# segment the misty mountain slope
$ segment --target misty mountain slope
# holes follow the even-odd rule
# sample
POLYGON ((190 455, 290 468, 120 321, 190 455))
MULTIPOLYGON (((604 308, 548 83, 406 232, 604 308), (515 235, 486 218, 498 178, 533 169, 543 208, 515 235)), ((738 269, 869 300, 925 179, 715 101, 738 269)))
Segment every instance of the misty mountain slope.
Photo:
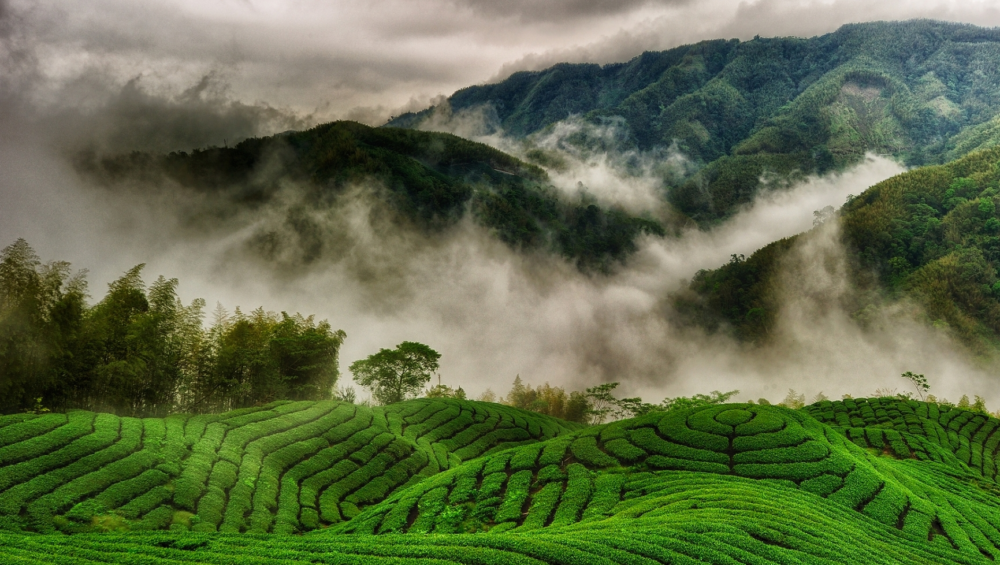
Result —
MULTIPOLYGON (((561 64, 542 71, 516 73, 500 83, 469 87, 452 94, 447 103, 455 114, 484 106, 504 132, 517 138, 538 133, 575 114, 597 123, 626 123, 629 134, 626 143, 642 149, 674 146, 696 164, 695 172, 682 179, 666 178, 670 203, 704 226, 732 214, 741 204, 749 203, 761 186, 777 186, 804 175, 838 169, 861 160, 866 152, 894 155, 912 165, 940 163, 997 143, 999 130, 995 120, 1000 112, 1000 77, 994 63, 1000 55, 1000 30, 923 20, 900 23, 847 24, 834 33, 811 38, 756 38, 750 42, 711 40, 658 53, 648 52, 628 62, 602 66, 561 64)), ((435 108, 393 119, 389 124, 413 127, 429 126, 435 108)))
MULTIPOLYGON (((897 302, 918 305, 921 318, 950 333, 980 354, 994 354, 1000 341, 1000 285, 996 271, 1000 263, 1000 168, 1000 148, 977 152, 948 164, 920 168, 883 181, 846 203, 836 221, 846 252, 846 268, 852 289, 842 297, 845 306, 862 326, 868 323, 876 307, 897 302)), ((748 341, 766 341, 775 327, 778 314, 786 304, 783 278, 793 267, 793 251, 826 227, 770 244, 747 258, 735 257, 719 269, 697 273, 688 290, 674 298, 681 312, 695 323, 713 329, 729 327, 736 336, 748 341)))
MULTIPOLYGON (((303 475, 315 435, 293 433, 321 426, 322 418, 290 428, 291 420, 305 416, 293 403, 223 415, 145 420, 150 444, 170 450, 194 441, 194 450, 183 466, 215 460, 204 505, 197 514, 210 519, 213 495, 228 503, 221 533, 189 513, 162 503, 135 522, 123 515, 183 491, 181 479, 155 487, 156 497, 140 495, 118 510, 97 510, 100 503, 137 496, 151 472, 128 479, 128 466, 115 463, 70 481, 59 468, 41 476, 58 475, 64 484, 28 507, 28 516, 37 516, 39 508, 71 508, 52 522, 58 529, 104 531, 69 535, 29 535, 9 530, 0 534, 4 556, 16 563, 38 563, 47 559, 113 561, 126 554, 135 562, 286 563, 764 563, 990 563, 1000 556, 1000 506, 996 481, 1000 420, 969 410, 893 397, 819 402, 800 410, 753 404, 729 404, 659 413, 573 431, 551 419, 507 409, 525 433, 540 425, 537 441, 518 446, 514 443, 418 476, 384 500, 305 536, 265 535, 263 531, 286 532, 288 520, 309 521, 309 505, 303 505, 297 517, 285 505, 306 498, 335 499, 339 482, 317 491, 318 484, 359 465, 358 453, 375 455, 363 468, 376 476, 348 496, 357 498, 394 478, 394 470, 377 471, 376 462, 394 451, 361 441, 355 454, 343 454, 303 475), (217 454, 203 446, 228 421, 226 438, 217 454), (171 532, 128 532, 129 523, 138 528, 171 528, 171 532), (245 431, 264 431, 271 431, 248 443, 245 431), (119 482, 102 477, 112 472, 120 473, 119 482)), ((415 438, 419 449, 456 442, 478 426, 447 413, 452 408, 497 415, 498 404, 427 400, 387 406, 370 411, 398 438, 415 438)), ((0 417, 0 448, 7 459, 13 447, 40 450, 39 440, 60 434, 55 415, 0 417)), ((7 506, 14 487, 0 491, 0 504, 7 506)), ((340 403, 334 413, 363 408, 340 403)))
MULTIPOLYGON (((230 216, 242 209, 268 207, 288 184, 304 187, 301 208, 310 209, 339 206, 337 198, 349 188, 360 186, 388 204, 404 221, 430 232, 451 226, 467 213, 513 247, 550 249, 584 266, 607 270, 613 261, 620 261, 636 249, 635 241, 641 233, 664 234, 663 229, 656 220, 634 216, 621 209, 602 207, 584 197, 572 201, 558 197, 543 170, 480 143, 468 141, 452 135, 393 128, 373 128, 352 122, 335 122, 304 131, 246 140, 234 146, 158 155, 142 153, 108 156, 85 154, 76 157, 76 169, 91 180, 116 190, 165 191, 181 194, 187 189, 214 198, 215 206, 194 216, 230 216)), ((298 213, 287 219, 304 248, 304 261, 317 259, 326 243, 316 234, 322 230, 311 222, 306 214, 298 213)), ((265 251, 288 244, 264 233, 258 246, 265 251)))

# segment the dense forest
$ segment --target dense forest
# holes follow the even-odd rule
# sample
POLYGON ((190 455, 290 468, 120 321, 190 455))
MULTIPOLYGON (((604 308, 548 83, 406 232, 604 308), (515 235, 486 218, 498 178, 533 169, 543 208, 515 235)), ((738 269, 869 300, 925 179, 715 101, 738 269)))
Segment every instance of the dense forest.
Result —
POLYGON ((183 304, 177 296, 178 280, 159 277, 147 286, 141 278, 143 265, 135 266, 109 285, 105 297, 90 305, 84 272, 73 273, 68 262, 42 262, 25 240, 19 240, 0 251, 0 413, 81 408, 111 412, 126 416, 161 416, 178 411, 218 411, 258 405, 276 400, 328 400, 338 377, 338 351, 346 334, 310 317, 266 312, 259 308, 249 313, 216 310, 209 328, 203 327, 204 300, 183 304))
MULTIPOLYGON (((467 213, 512 247, 549 250, 577 263, 582 269, 606 271, 636 250, 636 240, 642 233, 664 235, 663 226, 654 219, 636 216, 618 208, 602 207, 586 197, 562 199, 548 183, 545 171, 483 144, 469 141, 452 135, 395 128, 373 128, 352 122, 334 122, 305 131, 245 140, 234 146, 157 155, 142 153, 102 156, 90 153, 77 155, 76 168, 86 177, 119 191, 137 185, 147 188, 158 186, 174 191, 181 187, 223 199, 219 214, 232 214, 234 207, 257 207, 272 201, 284 183, 293 182, 307 188, 306 205, 312 207, 335 205, 336 198, 349 186, 366 186, 404 219, 421 229, 435 231, 454 224, 467 213)), ((304 216, 288 221, 300 239, 306 263, 319 257, 326 243, 315 238, 316 227, 304 216)), ((263 241, 258 246, 265 250, 278 243, 263 241)))
MULTIPOLYGON (((857 296, 865 297, 849 305, 862 324, 867 308, 903 298, 912 299, 922 306, 928 322, 947 330, 979 354, 995 354, 1000 330, 1000 281, 997 270, 1000 265, 1000 148, 979 151, 948 164, 919 168, 877 184, 845 204, 837 217, 848 254, 849 274, 857 296)), ((675 302, 687 319, 710 328, 726 327, 742 339, 758 343, 767 339, 783 301, 778 278, 789 251, 805 234, 771 243, 747 258, 738 255, 720 269, 698 272, 688 291, 675 296, 675 302)))
MULTIPOLYGON (((447 100, 453 112, 485 106, 503 132, 518 138, 543 133, 565 118, 576 115, 596 124, 625 124, 628 133, 622 144, 641 149, 675 146, 696 165, 686 177, 664 176, 664 194, 678 210, 704 225, 711 225, 752 200, 760 186, 777 186, 806 174, 821 173, 858 162, 866 152, 894 155, 911 166, 942 163, 1000 142, 1000 75, 994 62, 1000 58, 1000 30, 931 21, 850 24, 833 33, 807 39, 791 37, 706 41, 661 52, 647 52, 627 62, 601 66, 593 64, 560 64, 541 71, 519 72, 500 82, 461 89, 447 100)), ((388 125, 418 128, 435 112, 433 108, 393 119, 388 125)))

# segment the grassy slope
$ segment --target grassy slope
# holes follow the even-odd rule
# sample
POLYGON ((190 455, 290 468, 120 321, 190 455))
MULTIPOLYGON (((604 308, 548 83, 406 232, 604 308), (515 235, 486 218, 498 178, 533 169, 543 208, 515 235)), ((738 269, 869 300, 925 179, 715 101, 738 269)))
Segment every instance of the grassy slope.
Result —
POLYGON ((138 419, 80 411, 34 417, 9 415, 0 420, 0 524, 44 533, 85 531, 99 527, 104 515, 135 529, 180 527, 203 531, 293 532, 321 527, 347 519, 397 489, 494 450, 552 437, 573 430, 573 424, 499 405, 448 400, 417 400, 385 407, 368 408, 335 402, 285 402, 219 415, 138 419))
MULTIPOLYGON (((839 219, 848 251, 853 282, 858 290, 876 290, 880 300, 892 300, 905 296, 921 304, 930 321, 950 329, 954 335, 980 354, 995 351, 1000 325, 1000 289, 996 270, 1000 263, 1000 179, 1000 149, 994 148, 977 152, 945 165, 922 167, 877 184, 844 206, 839 219)), ((769 244, 745 260, 737 258, 719 269, 698 273, 689 290, 675 298, 680 310, 697 323, 712 328, 726 325, 738 336, 749 341, 765 340, 782 305, 778 277, 782 262, 797 238, 790 238, 769 244)), ((862 315, 869 303, 852 304, 862 315)))
MULTIPOLYGON (((547 432, 560 435, 463 461, 439 462, 440 470, 324 531, 301 537, 254 535, 255 511, 238 506, 237 486, 256 476, 252 508, 261 497, 272 524, 282 523, 282 507, 267 506, 267 477, 274 473, 275 457, 267 459, 258 475, 241 473, 228 495, 234 516, 248 515, 250 534, 187 532, 84 534, 71 536, 0 534, 6 563, 93 562, 179 563, 193 561, 212 563, 424 563, 987 563, 1000 556, 1000 487, 996 484, 1000 421, 964 410, 892 398, 819 403, 798 411, 775 407, 737 404, 660 414, 572 431, 552 420, 507 409, 540 438, 547 432)), ((384 408, 387 433, 401 420, 420 418, 426 423, 409 425, 409 436, 450 449, 468 422, 443 416, 442 409, 499 414, 498 405, 449 401, 416 401, 384 408), (435 420, 450 429, 431 432, 435 420)), ((45 418, 6 417, 0 421, 4 450, 58 433, 45 418)), ((87 475, 63 485, 58 510, 74 512, 65 486, 97 483, 87 475)), ((242 465, 256 465, 261 441, 244 447, 242 465)), ((214 416, 216 424, 270 411, 214 416)), ((290 415, 276 419, 287 423, 299 412, 284 404, 290 415)), ((10 487, 3 488, 0 500, 9 501, 10 487)), ((27 509, 37 511, 41 497, 27 509)), ((230 427, 230 437, 244 428, 230 427)))
MULTIPOLYGON (((717 40, 644 54, 626 63, 609 65, 561 64, 542 71, 516 73, 501 83, 469 87, 455 93, 449 100, 454 111, 489 104, 506 132, 522 137, 575 114, 600 122, 608 117, 626 121, 634 144, 644 148, 674 144, 704 167, 695 177, 671 189, 670 199, 679 209, 704 224, 719 220, 753 197, 764 174, 790 176, 835 168, 858 161, 867 151, 896 155, 911 164, 939 163, 1000 142, 1000 75, 992 63, 1000 54, 1000 31, 932 21, 850 24, 833 33, 813 38, 760 38, 746 42, 717 40)), ((409 114, 389 123, 409 127, 417 126, 424 115, 409 114)))
MULTIPOLYGON (((451 135, 392 128, 373 128, 352 122, 335 122, 304 131, 244 141, 231 148, 214 148, 163 155, 136 153, 113 156, 80 155, 76 162, 78 171, 109 187, 160 186, 173 191, 179 186, 219 198, 217 215, 232 215, 237 207, 261 206, 271 202, 290 181, 306 188, 304 205, 321 208, 333 204, 346 185, 379 186, 371 191, 413 224, 428 230, 452 225, 470 209, 475 219, 511 246, 547 248, 588 267, 607 269, 611 262, 622 260, 635 249, 635 239, 642 233, 664 234, 659 222, 634 216, 616 208, 604 208, 584 200, 569 202, 559 198, 543 170, 487 146, 451 135)), ((303 241, 312 241, 321 230, 310 224, 308 215, 299 213, 288 220, 303 241)), ((319 250, 326 242, 314 243, 319 250)))

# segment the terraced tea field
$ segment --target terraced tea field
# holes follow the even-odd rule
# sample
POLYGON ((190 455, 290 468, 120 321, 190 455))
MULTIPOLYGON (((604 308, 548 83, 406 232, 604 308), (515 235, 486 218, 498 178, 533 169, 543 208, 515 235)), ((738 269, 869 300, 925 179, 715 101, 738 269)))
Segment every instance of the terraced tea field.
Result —
POLYGON ((286 402, 219 415, 138 419, 82 411, 40 416, 8 416, 0 419, 0 517, 5 527, 45 533, 83 531, 127 525, 132 529, 189 528, 196 531, 287 533, 324 526, 352 518, 362 508, 382 500, 393 491, 492 451, 551 438, 572 431, 574 425, 492 404, 419 400, 380 409, 335 402, 286 402))
POLYGON ((989 563, 1000 557, 1000 487, 996 482, 1000 421, 964 410, 892 398, 819 403, 797 411, 769 406, 734 404, 661 413, 600 426, 582 427, 500 405, 465 401, 420 399, 375 409, 328 401, 284 403, 219 415, 140 420, 88 413, 0 417, 0 560, 4 563, 826 563, 989 563))

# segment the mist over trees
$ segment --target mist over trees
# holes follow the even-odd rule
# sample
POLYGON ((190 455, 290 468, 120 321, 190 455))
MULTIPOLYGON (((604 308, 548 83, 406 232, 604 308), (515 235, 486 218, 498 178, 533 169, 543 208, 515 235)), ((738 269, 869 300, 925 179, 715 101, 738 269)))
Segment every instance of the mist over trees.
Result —
MULTIPOLYGON (((996 336, 1000 331, 1000 202, 1000 149, 995 147, 973 153, 944 165, 922 167, 879 183, 858 196, 849 198, 833 221, 839 222, 841 240, 847 251, 847 266, 852 292, 848 310, 863 328, 878 307, 908 298, 920 306, 927 321, 949 334, 975 354, 994 359, 998 354, 996 336)), ((783 299, 779 280, 784 260, 803 239, 802 235, 773 242, 747 257, 734 255, 727 265, 695 274, 689 288, 672 297, 681 319, 712 331, 726 331, 744 342, 766 343, 775 328, 783 299)))
MULTIPOLYGON (((131 190, 140 185, 146 190, 191 190, 210 197, 226 210, 263 205, 278 198, 281 187, 290 183, 303 187, 303 206, 328 207, 351 186, 367 186, 366 191, 416 228, 432 234, 455 224, 467 215, 513 249, 542 249, 558 254, 587 271, 609 272, 638 249, 637 240, 644 235, 663 236, 667 232, 655 218, 633 215, 620 208, 599 206, 592 198, 561 199, 544 170, 488 146, 447 134, 392 128, 375 128, 341 120, 304 131, 244 140, 232 147, 215 147, 165 154, 133 153, 105 156, 84 152, 75 157, 74 166, 87 180, 114 190, 131 190)), ((297 217, 294 223, 298 238, 284 238, 269 233, 253 240, 249 246, 270 262, 283 250, 297 256, 306 264, 337 251, 322 237, 323 227, 306 217, 297 217)))
MULTIPOLYGON (((788 37, 710 40, 657 52, 648 51, 626 62, 603 65, 562 63, 543 70, 516 72, 503 81, 461 88, 445 102, 454 114, 487 108, 493 127, 518 140, 544 133, 571 115, 595 124, 618 125, 621 147, 645 150, 674 147, 690 161, 688 174, 663 176, 666 198, 677 211, 708 228, 752 202, 757 193, 812 174, 824 174, 861 161, 867 152, 891 155, 912 166, 943 163, 997 144, 1000 78, 994 71, 1000 40, 998 29, 918 19, 910 22, 874 22, 844 25, 833 33, 808 38, 788 37)), ((434 117, 433 108, 392 118, 388 126, 425 128, 434 117)), ((543 152, 525 155, 527 159, 547 167, 543 152)))
POLYGON ((178 280, 159 277, 147 286, 142 279, 143 264, 135 266, 109 285, 105 298, 90 305, 85 271, 73 273, 68 262, 58 261, 43 263, 26 241, 20 239, 0 251, 0 412, 7 413, 31 409, 63 410, 77 408, 105 411, 131 416, 160 416, 177 411, 221 411, 260 404, 279 399, 327 400, 338 378, 338 353, 346 333, 308 316, 270 313, 259 308, 251 312, 216 310, 210 327, 203 327, 205 304, 200 298, 185 306, 177 296, 178 280))

